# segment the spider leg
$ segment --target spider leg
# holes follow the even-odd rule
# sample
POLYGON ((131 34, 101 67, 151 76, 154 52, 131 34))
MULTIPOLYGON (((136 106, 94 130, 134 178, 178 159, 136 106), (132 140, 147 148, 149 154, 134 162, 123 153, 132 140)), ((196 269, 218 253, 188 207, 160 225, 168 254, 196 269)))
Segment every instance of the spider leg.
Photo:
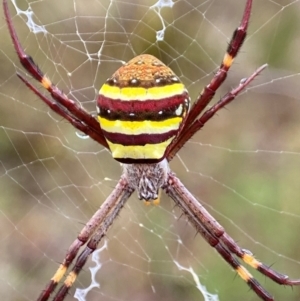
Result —
MULTIPOLYGON (((70 246, 63 261, 54 275, 46 287, 41 293, 37 300, 38 301, 44 301, 48 300, 51 294, 55 289, 58 284, 77 255, 80 248, 88 241, 88 244, 86 248, 78 258, 74 267, 65 281, 65 283, 62 287, 67 287, 63 290, 67 289, 66 293, 75 281, 78 274, 82 268, 90 254, 96 249, 98 244, 103 237, 123 206, 126 201, 133 192, 132 188, 129 188, 126 180, 122 177, 112 192, 98 210, 82 229, 77 238, 70 246)), ((57 296, 58 300, 64 300, 60 299, 57 296)))
POLYGON ((241 81, 239 85, 223 96, 218 102, 205 112, 188 127, 190 128, 184 128, 180 134, 177 139, 174 139, 174 143, 172 143, 168 152, 167 157, 168 161, 172 160, 172 159, 185 143, 198 131, 204 126, 206 122, 214 116, 218 111, 229 103, 233 101, 239 93, 245 89, 267 66, 266 64, 260 67, 249 77, 241 81))
POLYGON ((45 103, 55 112, 71 123, 74 127, 102 145, 105 146, 104 143, 106 144, 106 140, 103 141, 103 136, 98 134, 100 132, 96 132, 90 127, 85 124, 75 116, 71 114, 62 106, 58 103, 46 97, 34 86, 25 78, 20 74, 18 72, 17 75, 25 84, 28 87, 45 103))
POLYGON ((260 272, 277 283, 281 285, 289 285, 291 286, 296 285, 300 285, 300 279, 289 279, 289 277, 272 269, 263 263, 254 258, 254 257, 250 251, 245 249, 240 248, 234 241, 227 233, 224 233, 221 238, 224 245, 226 245, 230 251, 243 260, 244 262, 260 272))
POLYGON ((266 301, 274 301, 274 299, 261 285, 248 271, 247 269, 240 264, 236 257, 239 258, 252 267, 275 282, 282 285, 288 285, 292 286, 296 285, 300 285, 300 279, 289 279, 288 275, 281 274, 254 258, 250 251, 240 248, 234 241, 225 231, 224 229, 193 196, 184 186, 178 178, 170 172, 167 183, 163 188, 166 192, 175 202, 181 209, 195 228, 204 238, 223 258, 226 261, 260 298, 266 301))
POLYGON ((96 231, 89 241, 86 247, 78 257, 75 263, 73 268, 66 278, 63 284, 58 291, 53 300, 54 301, 59 301, 63 300, 69 291, 86 262, 88 258, 96 249, 101 240, 106 234, 106 233, 118 215, 120 211, 124 206, 126 202, 133 192, 132 188, 127 187, 123 192, 114 206, 110 211, 109 215, 107 215, 101 225, 96 231))
POLYGON ((232 64, 234 59, 237 55, 246 37, 251 11, 252 4, 252 0, 247 0, 240 26, 236 28, 229 44, 225 55, 222 62, 214 76, 210 82, 203 90, 193 105, 187 116, 180 134, 181 138, 180 141, 175 139, 170 146, 168 152, 168 161, 170 161, 181 148, 190 138, 195 132, 190 134, 190 127, 194 122, 199 115, 205 108, 214 96, 217 90, 225 80, 227 76, 228 71, 232 64))
POLYGON ((220 66, 218 70, 215 74, 211 81, 203 90, 191 109, 189 116, 187 120, 187 125, 191 124, 204 109, 213 97, 216 91, 226 79, 228 70, 229 70, 232 64, 234 59, 237 55, 246 37, 246 35, 250 17, 252 4, 252 0, 247 0, 244 12, 240 26, 236 28, 234 32, 231 40, 228 46, 226 53, 220 66))
POLYGON ((67 120, 78 129, 89 135, 92 138, 97 141, 106 148, 109 148, 104 137, 100 126, 97 120, 87 112, 76 102, 70 99, 60 90, 46 77, 33 60, 32 57, 28 56, 21 45, 15 30, 13 26, 11 16, 8 7, 7 0, 3 0, 3 7, 7 24, 13 44, 19 58, 20 62, 25 69, 50 93, 52 97, 58 104, 55 104, 44 96, 32 85, 25 78, 18 74, 19 78, 37 95, 47 104, 52 108, 55 107, 60 107, 60 109, 55 109, 55 111, 67 120))

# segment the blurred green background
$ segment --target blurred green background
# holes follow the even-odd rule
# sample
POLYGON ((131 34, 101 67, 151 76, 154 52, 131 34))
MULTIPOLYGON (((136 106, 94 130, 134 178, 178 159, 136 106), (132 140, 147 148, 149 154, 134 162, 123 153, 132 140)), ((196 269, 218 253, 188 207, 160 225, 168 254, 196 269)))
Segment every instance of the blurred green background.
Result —
MULTIPOLYGON (((270 66, 240 97, 210 121, 181 151, 171 164, 172 168, 188 188, 205 206, 243 248, 249 249, 262 261, 283 273, 300 278, 300 184, 300 84, 300 1, 254 0, 248 38, 225 83, 216 95, 216 100, 265 62, 270 66)), ((0 26, 0 192, 0 300, 35 300, 62 260, 68 247, 84 224, 105 199, 120 177, 121 167, 110 158, 110 154, 89 139, 80 139, 71 126, 52 112, 18 80, 15 71, 23 72, 14 50, 1 11, 0 26)), ((103 1, 54 0, 50 1, 17 1, 18 15, 11 2, 9 5, 15 27, 26 52, 33 56, 41 69, 70 97, 80 102, 90 113, 95 113, 95 99, 100 85, 123 63, 139 53, 152 53, 170 66, 186 85, 193 100, 209 81, 221 61, 234 29, 239 23, 245 1, 189 1, 177 0, 172 8, 164 8, 158 13, 151 7, 156 1, 103 1), (33 10, 33 21, 41 26, 42 32, 34 33, 27 28, 27 9, 33 10), (165 33, 163 41, 157 41, 156 33, 164 27, 158 14, 164 19, 165 33)), ((167 197, 163 196, 159 207, 146 207, 134 197, 130 199, 107 236, 107 248, 99 254, 102 266, 95 277, 101 286, 89 292, 88 300, 204 300, 189 272, 179 269, 175 262, 187 268, 191 267, 210 292, 218 295, 220 300, 259 300, 219 256, 195 231, 167 197)), ((300 288, 281 287, 255 272, 250 271, 277 300, 300 300, 300 288)), ((95 265, 89 261, 74 287, 86 287, 92 282, 88 267, 95 265)), ((72 301, 75 288, 66 299, 72 301)))

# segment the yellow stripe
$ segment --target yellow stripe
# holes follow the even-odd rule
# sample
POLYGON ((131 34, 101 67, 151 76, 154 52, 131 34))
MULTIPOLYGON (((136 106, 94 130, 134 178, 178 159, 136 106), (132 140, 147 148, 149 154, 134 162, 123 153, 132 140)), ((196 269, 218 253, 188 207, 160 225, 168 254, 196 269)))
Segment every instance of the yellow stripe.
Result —
POLYGON ((240 266, 236 268, 236 270, 239 275, 243 280, 247 282, 252 278, 253 278, 252 275, 242 266, 240 266))
POLYGON ((141 87, 130 87, 120 88, 116 86, 112 86, 105 84, 100 88, 99 94, 111 99, 119 99, 123 101, 127 101, 138 100, 142 101, 149 100, 159 100, 163 98, 170 97, 182 94, 185 90, 185 86, 181 83, 176 83, 174 84, 158 87, 145 88, 141 87))
POLYGON ((223 59, 223 63, 225 66, 225 67, 229 68, 232 64, 234 59, 230 54, 226 53, 223 59))
POLYGON ((260 268, 258 267, 261 266, 261 263, 252 256, 249 254, 244 254, 242 258, 244 262, 245 262, 249 265, 256 269, 260 268))
POLYGON ((64 283, 66 286, 66 287, 70 288, 73 284, 75 281, 77 277, 77 274, 73 271, 71 271, 66 278, 66 281, 65 279, 64 283))
POLYGON ((50 80, 45 76, 44 75, 41 81, 42 86, 48 90, 51 86, 52 84, 50 80))
POLYGON ((67 267, 65 265, 61 264, 55 274, 51 279, 53 282, 57 283, 61 280, 65 273, 67 269, 67 267))
POLYGON ((120 158, 143 159, 158 159, 162 158, 168 145, 170 144, 174 137, 173 137, 164 142, 156 144, 147 144, 143 146, 124 146, 120 144, 114 144, 108 141, 107 141, 109 146, 112 153, 113 158, 117 159, 120 158))
POLYGON ((147 120, 143 121, 122 121, 120 120, 112 121, 102 118, 98 116, 99 122, 102 129, 108 132, 115 133, 125 134, 129 135, 150 134, 159 134, 179 129, 179 127, 182 121, 182 117, 176 117, 165 120, 159 121, 151 121, 147 120))

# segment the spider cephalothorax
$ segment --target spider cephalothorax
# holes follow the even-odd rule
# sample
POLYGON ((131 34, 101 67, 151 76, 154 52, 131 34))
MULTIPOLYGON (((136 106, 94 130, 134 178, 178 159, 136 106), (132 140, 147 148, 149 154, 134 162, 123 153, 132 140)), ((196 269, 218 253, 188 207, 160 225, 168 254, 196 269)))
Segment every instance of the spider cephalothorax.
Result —
POLYGON ((21 63, 26 70, 49 91, 51 98, 46 97, 25 78, 21 75, 17 74, 24 83, 53 110, 67 120, 77 129, 89 136, 111 152, 113 158, 123 163, 123 172, 118 183, 106 200, 87 223, 69 248, 63 261, 56 272, 38 298, 38 301, 47 301, 76 257, 77 261, 54 297, 55 301, 64 299, 83 267, 89 255, 95 250, 129 197, 136 190, 140 199, 151 201, 157 199, 160 188, 171 198, 202 236, 255 292, 263 300, 271 301, 275 300, 239 262, 242 261, 279 284, 288 285, 300 285, 300 279, 291 280, 285 275, 279 273, 254 258, 250 251, 240 248, 224 229, 206 210, 171 171, 168 164, 185 143, 218 111, 235 98, 266 66, 260 67, 249 77, 241 81, 239 85, 226 94, 217 102, 205 111, 206 107, 213 97, 216 91, 224 81, 233 61, 245 40, 253 0, 247 0, 240 26, 235 30, 219 69, 188 111, 190 101, 187 90, 174 73, 158 59, 150 55, 140 55, 130 61, 115 72, 101 88, 97 102, 98 121, 77 103, 70 99, 55 86, 43 73, 34 62, 32 58, 25 53, 17 37, 8 8, 7 1, 3 0, 4 13, 14 46, 21 63), (78 255, 79 249, 86 244, 84 250, 78 255))
POLYGON ((147 201, 153 201, 158 199, 159 189, 167 184, 167 177, 170 170, 168 163, 166 159, 158 163, 146 164, 122 164, 123 168, 123 174, 126 178, 129 186, 136 190, 138 194, 138 198, 147 201))

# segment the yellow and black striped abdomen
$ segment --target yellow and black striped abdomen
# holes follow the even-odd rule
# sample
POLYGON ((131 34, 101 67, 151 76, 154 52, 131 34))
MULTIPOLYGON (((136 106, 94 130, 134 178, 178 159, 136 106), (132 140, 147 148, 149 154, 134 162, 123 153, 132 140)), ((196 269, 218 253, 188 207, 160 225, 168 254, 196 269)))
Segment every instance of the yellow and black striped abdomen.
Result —
POLYGON ((115 72, 112 77, 107 80, 100 90, 97 102, 99 123, 112 153, 113 158, 124 163, 152 163, 161 161, 164 157, 167 148, 178 133, 188 110, 189 104, 189 96, 184 86, 170 68, 154 57, 150 55, 140 55, 130 61, 115 72))

